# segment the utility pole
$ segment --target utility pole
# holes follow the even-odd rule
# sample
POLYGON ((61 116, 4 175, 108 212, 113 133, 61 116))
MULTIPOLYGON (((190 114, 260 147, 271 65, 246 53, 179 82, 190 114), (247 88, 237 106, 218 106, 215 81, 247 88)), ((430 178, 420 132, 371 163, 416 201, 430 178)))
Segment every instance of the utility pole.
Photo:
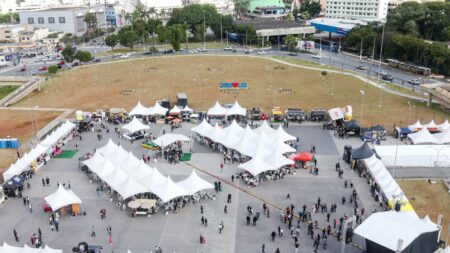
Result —
POLYGON ((222 18, 223 17, 221 14, 220 19, 220 34, 221 46, 223 49, 223 33, 222 18))
POLYGON ((203 11, 204 15, 204 20, 203 24, 204 28, 203 34, 204 33, 203 47, 206 48, 206 11, 203 11))
MULTIPOLYGON (((382 35, 380 51, 380 58, 379 63, 378 78, 377 77, 378 82, 378 86, 380 86, 380 78, 381 64, 382 58, 383 46, 384 40, 385 24, 383 24, 382 35)), ((382 99, 382 94, 381 87, 378 88, 380 88, 380 92, 379 101, 378 107, 381 107, 382 99)))
POLYGON ((363 44, 364 38, 363 36, 361 40, 360 51, 360 61, 362 61, 362 54, 363 44))
POLYGON ((185 29, 186 37, 186 52, 188 52, 188 35, 187 22, 185 22, 186 30, 185 29))

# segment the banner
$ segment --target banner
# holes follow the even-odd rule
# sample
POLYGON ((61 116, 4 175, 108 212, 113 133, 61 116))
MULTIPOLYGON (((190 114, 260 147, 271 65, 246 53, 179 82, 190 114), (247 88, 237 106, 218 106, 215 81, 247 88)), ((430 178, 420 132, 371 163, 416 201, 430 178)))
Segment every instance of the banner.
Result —
POLYGON ((219 89, 248 89, 248 84, 243 82, 223 82, 219 84, 219 89))

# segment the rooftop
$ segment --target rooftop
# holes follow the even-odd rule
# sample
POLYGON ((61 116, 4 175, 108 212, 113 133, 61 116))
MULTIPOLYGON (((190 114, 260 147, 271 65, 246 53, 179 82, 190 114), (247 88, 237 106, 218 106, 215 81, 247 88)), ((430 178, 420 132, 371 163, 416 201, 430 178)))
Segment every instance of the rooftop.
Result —
POLYGON ((236 24, 240 25, 243 24, 247 24, 257 31, 259 30, 266 29, 274 29, 287 28, 304 27, 305 25, 301 23, 283 20, 267 19, 252 19, 248 20, 236 20, 236 24))
POLYGON ((281 0, 251 0, 249 4, 249 8, 250 12, 253 12, 256 8, 267 7, 285 7, 285 5, 283 1, 281 0))

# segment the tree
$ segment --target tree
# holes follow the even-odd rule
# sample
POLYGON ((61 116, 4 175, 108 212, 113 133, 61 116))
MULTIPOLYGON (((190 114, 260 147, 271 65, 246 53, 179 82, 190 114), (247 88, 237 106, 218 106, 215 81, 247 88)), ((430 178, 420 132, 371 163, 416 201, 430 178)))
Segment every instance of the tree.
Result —
POLYGON ((298 39, 293 35, 288 35, 284 38, 283 43, 287 45, 289 51, 292 51, 297 47, 298 43, 298 39))
POLYGON ((117 44, 119 40, 117 35, 113 34, 112 35, 108 35, 105 39, 105 44, 110 47, 112 51, 113 49, 117 44))
POLYGON ((71 44, 68 44, 61 53, 64 58, 65 61, 71 63, 75 58, 75 51, 71 44))
POLYGON ((85 21, 88 29, 87 32, 88 36, 90 36, 91 32, 96 29, 97 23, 97 17, 95 13, 91 13, 89 12, 85 14, 84 19, 84 23, 85 21))
POLYGON ((175 25, 168 27, 168 34, 170 42, 172 46, 175 51, 179 51, 181 47, 180 46, 181 42, 185 40, 186 32, 186 27, 183 25, 178 24, 176 25, 175 25))
POLYGON ((124 46, 130 48, 131 51, 139 39, 139 38, 135 32, 130 30, 129 27, 124 27, 119 31, 118 35, 119 43, 124 46))
POLYGON ((161 43, 163 43, 167 41, 168 35, 166 28, 164 25, 159 25, 156 29, 156 33, 158 37, 158 41, 161 43))
POLYGON ((247 41, 247 44, 251 44, 256 42, 258 41, 258 37, 255 30, 254 30, 252 26, 245 24, 247 25, 237 25, 235 28, 235 33, 237 33, 240 40, 242 44, 245 44, 247 41))
POLYGON ((156 34, 156 30, 158 26, 162 25, 162 21, 158 19, 148 19, 147 22, 146 29, 148 33, 149 34, 151 35, 156 34))
POLYGON ((319 2, 314 1, 310 0, 307 0, 301 4, 299 11, 301 13, 307 13, 309 17, 315 17, 319 14, 321 10, 321 6, 319 2))
POLYGON ((207 27, 211 27, 216 35, 220 35, 220 16, 214 6, 207 4, 203 5, 197 4, 192 4, 182 8, 174 9, 171 17, 167 24, 169 26, 177 24, 183 24, 187 25, 188 30, 193 34, 199 33, 198 29, 204 29, 199 25, 203 26, 204 20, 207 27))
POLYGON ((410 20, 406 22, 401 30, 406 34, 416 37, 419 35, 418 30, 418 28, 416 22, 414 20, 410 20))
POLYGON ((56 74, 58 70, 58 67, 54 65, 50 66, 48 69, 48 73, 51 74, 56 74))
POLYGON ((235 0, 234 7, 235 10, 238 17, 242 17, 243 14, 249 12, 250 10, 250 0, 235 0))
POLYGON ((92 57, 91 53, 87 51, 83 51, 79 50, 75 55, 75 59, 77 59, 82 62, 87 62, 92 59, 92 57))
POLYGON ((17 13, 6 13, 4 14, 0 14, 0 23, 5 24, 18 23, 20 21, 19 18, 19 14, 17 13))

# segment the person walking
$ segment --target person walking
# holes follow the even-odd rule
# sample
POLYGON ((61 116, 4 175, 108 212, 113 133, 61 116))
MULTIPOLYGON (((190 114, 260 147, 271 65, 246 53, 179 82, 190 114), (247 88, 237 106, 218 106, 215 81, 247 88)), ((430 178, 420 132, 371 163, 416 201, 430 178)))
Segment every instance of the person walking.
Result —
POLYGON ((271 236, 272 242, 274 242, 275 241, 276 233, 275 231, 272 231, 271 236))
POLYGON ((225 205, 224 208, 224 213, 227 214, 227 205, 225 205))
POLYGON ((205 228, 209 225, 207 224, 208 222, 206 218, 204 219, 205 221, 205 228))
POLYGON ((50 181, 49 177, 46 177, 45 181, 46 179, 46 185, 49 186, 50 185, 50 181))
POLYGON ((245 224, 250 225, 250 220, 251 220, 250 216, 246 216, 246 219, 247 223, 245 224))
POLYGON ((42 239, 42 233, 40 227, 38 229, 38 234, 41 239, 42 239))
POLYGON ((42 186, 45 187, 45 180, 46 179, 42 178, 42 186))
POLYGON ((234 184, 234 178, 235 178, 233 174, 231 177, 232 184, 233 182, 234 184))
POLYGON ((14 228, 13 232, 14 236, 16 242, 20 242, 19 241, 18 235, 16 230, 14 228))
POLYGON ((262 247, 262 253, 265 253, 265 244, 263 242, 262 247))
POLYGON ((231 203, 231 199, 232 195, 230 194, 228 194, 227 201, 227 203, 231 203))
POLYGON ((96 235, 95 231, 95 227, 93 226, 92 225, 91 232, 91 237, 95 237, 96 235))
POLYGON ((224 227, 223 223, 223 219, 219 225, 219 233, 220 235, 224 227))
POLYGON ((330 213, 327 213, 327 222, 331 221, 330 220, 330 213))
POLYGON ((28 204, 29 212, 32 213, 32 204, 30 203, 28 204))
POLYGON ((202 204, 200 207, 200 211, 202 215, 204 211, 203 206, 202 204))
POLYGON ((276 253, 281 253, 279 248, 277 248, 275 252, 276 253))
POLYGON ((203 227, 205 223, 205 219, 202 215, 201 220, 202 225, 203 227))

